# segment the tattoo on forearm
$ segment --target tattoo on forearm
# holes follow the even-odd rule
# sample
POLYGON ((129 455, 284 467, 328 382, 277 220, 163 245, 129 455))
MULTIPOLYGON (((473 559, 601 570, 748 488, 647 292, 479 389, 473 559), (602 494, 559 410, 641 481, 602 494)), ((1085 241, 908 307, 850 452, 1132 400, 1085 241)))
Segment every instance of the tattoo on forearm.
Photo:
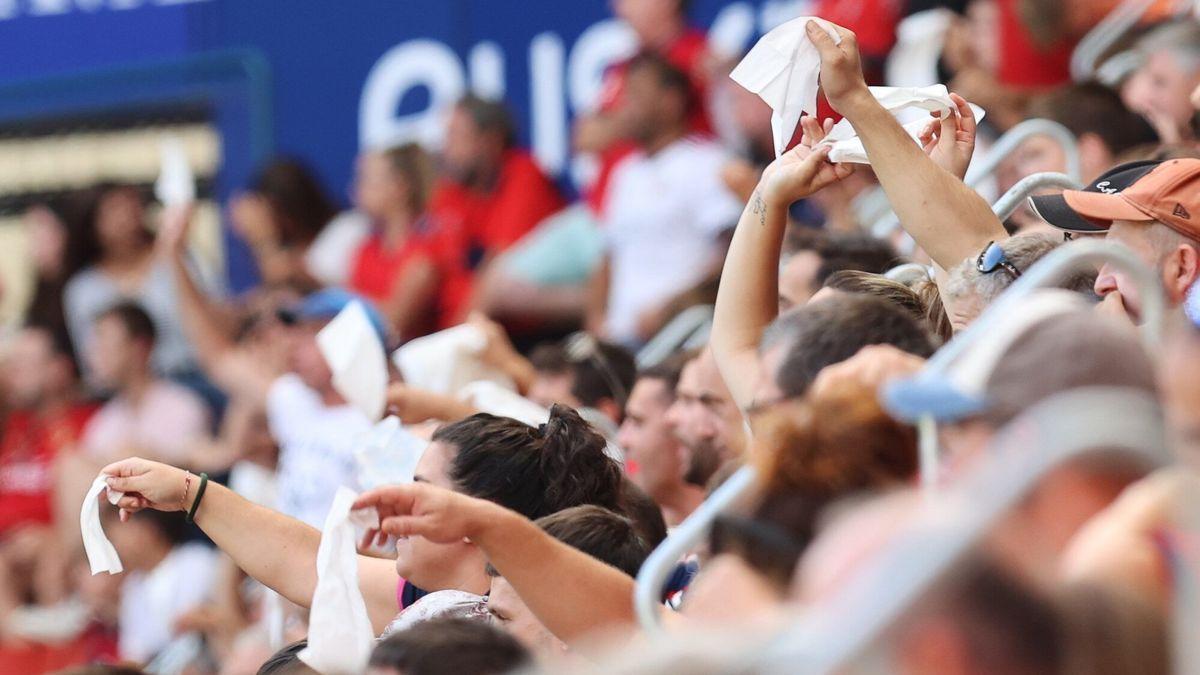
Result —
POLYGON ((752 209, 752 213, 759 216, 760 225, 765 227, 766 205, 760 193, 757 190, 752 196, 751 201, 752 209))

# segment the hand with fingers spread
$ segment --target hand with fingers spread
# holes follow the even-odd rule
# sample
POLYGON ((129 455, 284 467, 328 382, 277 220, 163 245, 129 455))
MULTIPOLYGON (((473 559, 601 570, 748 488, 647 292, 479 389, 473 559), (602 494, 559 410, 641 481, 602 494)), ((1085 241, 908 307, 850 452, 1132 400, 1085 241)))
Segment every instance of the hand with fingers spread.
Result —
POLYGON ((382 544, 388 534, 397 537, 421 536, 435 543, 449 543, 476 537, 489 520, 489 515, 501 507, 488 501, 474 498, 443 488, 424 483, 414 483, 406 485, 382 487, 363 494, 353 504, 353 509, 372 508, 378 512, 381 531, 368 531, 363 541, 365 547, 375 540, 382 544))
POLYGON ((134 457, 105 466, 100 472, 108 477, 106 481, 109 489, 126 493, 116 504, 120 509, 121 522, 127 521, 130 514, 148 508, 163 511, 181 511, 191 507, 190 502, 185 503, 185 490, 189 492, 188 499, 195 499, 197 480, 194 476, 188 491, 188 473, 181 469, 160 463, 134 457))
POLYGON ((852 110, 862 102, 875 100, 869 90, 864 77, 856 37, 853 32, 839 26, 833 26, 842 40, 836 44, 834 40, 817 22, 810 20, 806 25, 806 31, 809 39, 818 50, 821 59, 820 82, 821 89, 833 109, 844 116, 851 117, 852 110))
POLYGON ((975 148, 977 124, 973 111, 965 99, 956 93, 951 93, 950 98, 954 102, 956 109, 944 115, 930 113, 935 117, 923 131, 919 140, 926 154, 931 157, 938 166, 960 179, 964 178, 975 148))
POLYGON ((825 187, 850 175, 854 169, 853 164, 831 164, 827 159, 830 147, 826 146, 816 147, 833 126, 833 120, 827 119, 822 126, 812 116, 801 117, 802 137, 800 143, 771 163, 764 171, 761 181, 761 196, 768 204, 785 208, 794 202, 817 192, 825 187))

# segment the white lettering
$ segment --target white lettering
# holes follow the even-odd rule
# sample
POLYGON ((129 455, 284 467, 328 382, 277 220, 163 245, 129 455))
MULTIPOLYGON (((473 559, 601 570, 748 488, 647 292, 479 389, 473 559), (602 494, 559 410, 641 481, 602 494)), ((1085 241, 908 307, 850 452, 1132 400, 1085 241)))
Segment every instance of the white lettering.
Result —
POLYGON ((29 10, 30 14, 36 16, 47 16, 65 14, 72 9, 70 0, 31 0, 29 10))
POLYGON ((626 24, 613 18, 594 23, 582 33, 571 50, 569 59, 567 88, 572 109, 578 114, 589 110, 594 106, 602 87, 604 73, 611 64, 629 58, 636 49, 636 38, 626 24))
POLYGON ((503 100, 506 91, 504 55, 499 45, 491 41, 486 41, 478 44, 472 49, 468 57, 469 71, 472 92, 483 98, 493 100, 503 100))
POLYGON ((360 101, 359 122, 360 146, 364 148, 388 145, 403 141, 418 141, 435 149, 440 147, 443 130, 442 113, 465 93, 465 79, 461 62, 452 49, 441 42, 428 39, 414 39, 391 48, 375 63, 368 74, 360 101), (424 110, 406 115, 397 115, 396 109, 405 93, 418 86, 427 87, 430 99, 429 104, 424 110))
POLYGON ((563 88, 565 49, 561 37, 551 32, 543 32, 531 41, 529 57, 530 77, 531 143, 534 156, 545 171, 556 175, 563 170, 568 154, 568 130, 563 88))
POLYGON ((721 58, 728 59, 740 58, 746 50, 749 42, 755 31, 755 10, 748 3, 738 2, 727 6, 720 11, 714 20, 708 32, 708 44, 713 53, 721 58))

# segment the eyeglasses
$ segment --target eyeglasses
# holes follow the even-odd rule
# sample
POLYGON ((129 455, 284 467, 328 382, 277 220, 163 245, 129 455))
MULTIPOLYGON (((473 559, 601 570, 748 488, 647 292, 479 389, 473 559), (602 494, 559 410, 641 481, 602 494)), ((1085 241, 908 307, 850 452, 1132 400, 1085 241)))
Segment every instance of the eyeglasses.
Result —
POLYGON ((990 274, 1001 268, 1015 280, 1023 273, 1010 262, 1009 262, 1003 249, 999 244, 993 241, 981 252, 976 261, 976 269, 983 274, 990 274))

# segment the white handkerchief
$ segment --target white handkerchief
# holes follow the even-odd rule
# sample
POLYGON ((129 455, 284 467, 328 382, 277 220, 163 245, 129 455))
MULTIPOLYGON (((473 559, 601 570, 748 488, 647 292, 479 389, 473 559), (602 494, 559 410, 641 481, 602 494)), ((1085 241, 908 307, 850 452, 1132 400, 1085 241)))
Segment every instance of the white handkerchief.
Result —
POLYGON ((398 418, 390 416, 376 424, 366 432, 355 453, 359 488, 366 490, 386 485, 397 485, 412 482, 416 465, 429 443, 402 426, 398 418))
POLYGON ((160 142, 160 174, 155 183, 155 197, 165 207, 181 206, 195 201, 195 179, 182 141, 176 137, 167 137, 160 142))
POLYGON ((550 413, 547 409, 531 401, 508 389, 503 388, 491 382, 480 381, 471 383, 458 392, 458 398, 470 404, 479 411, 499 416, 509 417, 535 427, 548 421, 550 413))
POLYGON ((350 507, 358 495, 348 488, 340 487, 325 521, 317 557, 317 583, 310 612, 308 646, 297 655, 305 663, 324 675, 346 675, 362 673, 366 669, 374 641, 374 634, 358 584, 355 521, 368 525, 378 524, 377 512, 373 522, 361 513, 352 513, 350 507))
MULTIPOLYGON (((93 482, 83 502, 80 517, 80 523, 83 542, 93 576, 103 571, 113 575, 123 572, 123 566, 116 551, 104 533, 99 516, 99 493, 106 488, 106 476, 102 473, 93 482)), ((123 495, 120 491, 107 490, 108 502, 115 505, 123 495)))
MULTIPOLYGON (((919 135, 932 119, 927 113, 937 111, 944 115, 951 114, 955 107, 944 84, 938 84, 925 87, 870 87, 871 92, 880 104, 901 122, 906 132, 915 142, 919 142, 919 135)), ((829 160, 834 163, 848 162, 870 164, 862 142, 848 119, 842 118, 819 145, 831 145, 829 160)), ((986 111, 972 104, 971 106, 977 121, 982 121, 986 111)))
POLYGON ((410 341, 393 353, 393 361, 400 371, 406 383, 416 388, 441 394, 452 395, 469 383, 480 380, 493 382, 500 386, 510 389, 515 388, 510 378, 501 372, 481 362, 478 356, 486 346, 486 335, 477 327, 470 324, 462 324, 439 332, 410 341))
POLYGON ((813 116, 817 109, 818 78, 820 71, 820 54, 807 36, 806 25, 809 20, 815 20, 840 45, 841 39, 831 23, 820 18, 804 16, 789 21, 773 29, 760 39, 731 73, 730 78, 753 93, 757 94, 773 109, 772 120, 773 136, 777 158, 783 153, 794 134, 803 112, 813 116))
POLYGON ((337 392, 366 415, 373 422, 381 418, 385 409, 388 374, 384 347, 361 302, 353 300, 317 334, 317 343, 332 372, 332 384, 337 392))

